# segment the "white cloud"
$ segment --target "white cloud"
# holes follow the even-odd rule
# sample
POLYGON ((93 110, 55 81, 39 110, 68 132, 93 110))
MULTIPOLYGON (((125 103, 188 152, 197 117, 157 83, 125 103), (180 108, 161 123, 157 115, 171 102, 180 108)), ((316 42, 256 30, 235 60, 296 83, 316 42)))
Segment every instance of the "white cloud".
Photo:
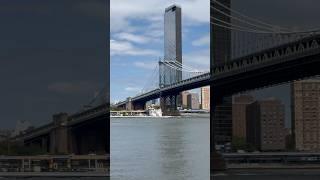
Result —
POLYGON ((204 36, 199 38, 199 39, 193 41, 192 44, 194 46, 205 46, 210 44, 210 33, 208 33, 208 34, 204 36))
MULTIPOLYGON (((134 0, 136 1, 128 0, 112 0, 110 5, 111 9, 111 32, 115 32, 120 31, 125 29, 130 30, 133 26, 130 21, 131 19, 138 20, 146 20, 150 22, 159 22, 163 21, 164 9, 173 3, 171 0, 134 0)), ((174 3, 178 5, 182 7, 183 22, 189 25, 192 25, 202 23, 209 23, 210 9, 210 5, 208 0, 176 0, 174 3)))
MULTIPOLYGON (((159 57, 164 55, 158 51, 160 50, 147 49, 136 46, 140 44, 157 43, 163 43, 163 36, 164 12, 165 8, 175 3, 182 8, 182 18, 183 32, 189 32, 187 27, 208 24, 209 27, 210 13, 210 5, 208 0, 175 0, 174 2, 171 0, 112 0, 110 3, 111 13, 110 20, 112 41, 111 42, 111 55, 124 55, 139 56, 144 55, 155 56, 159 57)), ((207 43, 207 39, 200 39, 194 42, 195 46, 200 46, 203 44, 207 43)))
POLYGON ((144 49, 136 47, 131 43, 127 41, 110 40, 110 52, 111 56, 115 56, 116 55, 121 56, 125 55, 138 56, 159 56, 160 54, 160 52, 154 50, 148 49, 144 49))
POLYGON ((137 92, 141 90, 141 88, 135 87, 127 87, 126 86, 125 91, 133 92, 137 92))
POLYGON ((150 42, 150 38, 149 38, 145 36, 137 35, 136 34, 121 32, 123 33, 118 33, 113 36, 120 40, 124 40, 129 41, 135 43, 144 44, 150 42))

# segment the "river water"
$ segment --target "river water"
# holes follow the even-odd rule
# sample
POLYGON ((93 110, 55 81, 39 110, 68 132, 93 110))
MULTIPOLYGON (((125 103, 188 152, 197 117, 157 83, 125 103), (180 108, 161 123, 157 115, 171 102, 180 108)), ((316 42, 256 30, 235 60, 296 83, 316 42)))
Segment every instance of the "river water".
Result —
POLYGON ((111 179, 116 180, 202 180, 210 179, 210 164, 209 160, 210 154, 209 136, 210 136, 209 116, 205 117, 184 117, 162 118, 111 118, 111 179))

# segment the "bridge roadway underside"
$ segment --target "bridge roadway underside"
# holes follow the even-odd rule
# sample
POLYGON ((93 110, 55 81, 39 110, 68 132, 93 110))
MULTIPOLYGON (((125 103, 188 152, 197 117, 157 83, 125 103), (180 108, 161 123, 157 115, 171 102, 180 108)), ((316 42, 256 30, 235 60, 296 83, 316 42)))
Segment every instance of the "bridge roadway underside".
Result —
POLYGON ((42 149, 45 153, 46 152, 53 154, 73 154, 80 155, 92 153, 99 154, 108 154, 110 147, 110 140, 108 134, 110 134, 109 114, 108 113, 98 116, 86 121, 69 126, 58 126, 51 130, 49 133, 34 137, 35 138, 25 139, 23 143, 27 146, 37 147, 42 149))
MULTIPOLYGON (((276 65, 263 67, 253 70, 241 73, 234 73, 233 75, 229 75, 224 78, 214 79, 213 77, 210 82, 211 87, 210 91, 211 95, 210 99, 211 103, 210 122, 210 146, 211 150, 215 150, 215 132, 213 131, 215 123, 212 123, 215 121, 214 116, 215 107, 222 104, 223 98, 239 93, 243 92, 272 86, 283 83, 306 78, 318 75, 320 75, 320 54, 310 56, 289 61, 285 61, 282 63, 277 63, 276 65)), ((211 152, 211 169, 219 169, 221 164, 222 163, 217 162, 213 162, 218 158, 213 154, 216 154, 211 152)))
POLYGON ((75 154, 87 154, 91 153, 100 154, 104 154, 109 153, 110 145, 110 140, 108 134, 110 134, 110 125, 108 120, 109 118, 109 114, 104 114, 102 115, 94 118, 89 121, 86 121, 82 123, 69 127, 70 129, 71 135, 69 138, 70 142, 69 143, 69 151, 75 154))
POLYGON ((163 97, 174 96, 179 96, 182 91, 190 90, 208 85, 209 85, 210 81, 211 80, 205 80, 203 81, 197 81, 193 83, 175 87, 167 90, 162 90, 161 93, 154 93, 144 97, 137 100, 133 100, 131 101, 131 105, 128 105, 129 101, 128 103, 117 107, 123 110, 145 110, 144 109, 147 101, 148 101, 163 97), (128 109, 128 107, 132 107, 130 108, 128 109))
POLYGON ((130 110, 144 110, 146 107, 146 101, 136 101, 132 102, 132 109, 127 109, 130 110))

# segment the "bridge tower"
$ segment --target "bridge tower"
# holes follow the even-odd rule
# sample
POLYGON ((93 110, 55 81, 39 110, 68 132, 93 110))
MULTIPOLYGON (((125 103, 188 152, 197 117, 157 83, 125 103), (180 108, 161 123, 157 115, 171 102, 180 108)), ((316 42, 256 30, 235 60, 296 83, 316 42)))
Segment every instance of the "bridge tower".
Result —
MULTIPOLYGON (((168 63, 174 63, 176 60, 178 63, 182 63, 182 46, 181 23, 181 8, 176 5, 172 5, 165 9, 164 20, 164 60, 168 63)), ((171 84, 178 82, 182 80, 182 71, 176 70, 169 67, 160 62, 159 63, 159 84, 160 88, 164 87, 171 84)), ((160 96, 160 104, 164 115, 178 115, 177 105, 178 106, 182 105, 181 96, 178 92, 177 94, 163 95, 160 96)))
MULTIPOLYGON (((211 44, 210 49, 211 54, 210 55, 211 68, 215 65, 227 62, 231 59, 231 30, 211 24, 210 31, 211 36, 210 39, 211 44)), ((231 15, 231 11, 227 9, 220 6, 213 2, 215 1, 229 8, 231 8, 231 0, 211 0, 210 5, 210 6, 215 8, 216 9, 211 8, 211 13, 210 11, 211 16, 229 23, 231 23, 231 18, 221 13, 222 11, 223 13, 231 15)), ((212 21, 217 22, 212 19, 210 20, 212 21)))

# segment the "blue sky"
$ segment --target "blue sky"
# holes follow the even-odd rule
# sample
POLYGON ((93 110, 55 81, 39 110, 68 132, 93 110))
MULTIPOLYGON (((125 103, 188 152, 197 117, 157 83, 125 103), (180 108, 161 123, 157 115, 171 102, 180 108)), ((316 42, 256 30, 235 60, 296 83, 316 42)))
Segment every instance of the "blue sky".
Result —
POLYGON ((182 9, 182 33, 183 63, 193 67, 199 70, 209 70, 209 59, 210 55, 209 50, 210 34, 209 20, 210 8, 208 0, 178 0, 174 1, 164 0, 113 0, 111 3, 111 38, 110 42, 111 64, 111 85, 110 89, 111 93, 111 102, 123 100, 127 97, 136 95, 145 85, 147 80, 152 74, 159 59, 163 57, 163 17, 165 8, 173 4, 179 5, 182 9))

